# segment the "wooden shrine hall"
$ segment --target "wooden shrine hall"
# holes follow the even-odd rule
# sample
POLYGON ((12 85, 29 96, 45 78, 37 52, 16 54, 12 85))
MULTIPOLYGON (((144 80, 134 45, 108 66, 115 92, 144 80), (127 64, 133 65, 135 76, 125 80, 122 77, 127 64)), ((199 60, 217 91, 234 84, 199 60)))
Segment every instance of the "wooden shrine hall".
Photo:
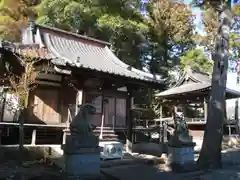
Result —
MULTIPOLYGON (((177 106, 185 115, 185 119, 193 136, 202 136, 203 134, 207 116, 207 104, 211 88, 211 79, 208 74, 194 72, 189 69, 184 72, 177 82, 169 89, 165 91, 161 92, 155 95, 160 99, 163 110, 165 106, 177 106)), ((233 90, 227 87, 226 90, 226 99, 231 99, 240 97, 240 91, 233 90)), ((164 112, 160 119, 167 121, 171 124, 173 120, 170 113, 164 115, 164 112)))
MULTIPOLYGON (((25 64, 19 57, 23 57, 30 56, 39 60, 35 68, 36 70, 34 82, 38 86, 30 92, 29 98, 28 115, 25 120, 24 128, 26 129, 31 126, 31 130, 36 129, 37 135, 41 128, 39 127, 58 127, 65 128, 67 124, 76 113, 78 105, 86 103, 93 103, 97 110, 92 123, 97 126, 96 130, 98 134, 101 128, 104 131, 106 136, 103 133, 103 138, 109 139, 108 134, 116 129, 126 130, 129 138, 131 139, 132 127, 131 109, 133 93, 141 87, 149 87, 159 89, 163 89, 166 85, 159 75, 151 74, 134 68, 121 61, 110 49, 111 44, 92 38, 54 28, 51 28, 31 23, 22 33, 22 42, 18 43, 0 42, 0 50, 1 58, 13 68, 18 73, 22 74, 25 64), (47 71, 40 68, 47 65, 48 67, 47 71)), ((17 124, 14 119, 12 122, 5 122, 3 117, 0 123, 5 125, 0 127, 5 127, 9 124, 17 124)))

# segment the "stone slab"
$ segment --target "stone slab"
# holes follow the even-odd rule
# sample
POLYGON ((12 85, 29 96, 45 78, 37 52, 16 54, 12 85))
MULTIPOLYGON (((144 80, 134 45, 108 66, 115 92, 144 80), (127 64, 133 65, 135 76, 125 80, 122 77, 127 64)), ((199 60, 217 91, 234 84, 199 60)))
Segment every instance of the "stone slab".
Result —
POLYGON ((74 149, 87 148, 98 147, 99 142, 98 137, 97 137, 93 135, 86 135, 70 134, 72 135, 67 135, 66 138, 66 143, 64 148, 67 150, 73 151, 74 149))
POLYGON ((64 154, 65 170, 68 174, 75 175, 79 175, 83 176, 88 175, 100 175, 100 155, 99 153, 97 154, 88 154, 82 155, 76 154, 72 155, 64 154))
POLYGON ((192 147, 184 147, 180 148, 168 147, 168 163, 167 161, 168 166, 170 166, 173 171, 187 171, 188 167, 192 167, 195 163, 194 158, 194 148, 192 147))
POLYGON ((192 147, 196 146, 196 143, 191 141, 187 142, 182 142, 174 143, 170 142, 169 141, 168 146, 173 147, 179 148, 184 147, 192 147))
POLYGON ((171 180, 175 179, 175 175, 170 172, 159 172, 161 171, 157 168, 152 166, 146 165, 132 165, 130 166, 123 166, 101 169, 102 175, 103 173, 106 177, 107 178, 115 178, 121 180, 134 180, 132 179, 139 180, 152 180, 171 179, 171 180))
POLYGON ((70 148, 65 148, 63 144, 62 148, 64 149, 64 153, 67 154, 96 154, 96 153, 100 154, 101 149, 100 147, 88 148, 82 148, 78 149, 70 148))

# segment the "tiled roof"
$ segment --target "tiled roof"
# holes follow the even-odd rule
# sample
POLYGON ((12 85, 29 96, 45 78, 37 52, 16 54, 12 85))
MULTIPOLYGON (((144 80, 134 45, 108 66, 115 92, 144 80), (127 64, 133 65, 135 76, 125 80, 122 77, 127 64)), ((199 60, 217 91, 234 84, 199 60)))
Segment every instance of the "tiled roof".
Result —
POLYGON ((186 80, 190 78, 193 82, 198 83, 198 82, 201 83, 210 83, 211 81, 211 80, 208 74, 198 72, 194 72, 189 69, 187 70, 186 70, 176 83, 173 87, 179 86, 186 80))
POLYGON ((23 56, 34 58, 49 59, 49 60, 53 58, 53 57, 46 48, 43 47, 39 48, 41 47, 37 44, 27 44, 29 45, 24 44, 16 43, 5 41, 0 41, 0 48, 4 48, 5 50, 10 51, 13 53, 23 56))
POLYGON ((72 39, 62 38, 61 36, 44 33, 44 39, 46 43, 47 48, 57 57, 59 57, 58 61, 54 61, 55 64, 60 65, 64 65, 69 64, 72 66, 89 69, 117 75, 147 81, 160 82, 164 82, 160 79, 155 77, 151 74, 143 72, 139 70, 132 68, 118 59, 111 51, 107 46, 101 47, 103 46, 95 46, 91 44, 85 43, 80 42, 72 39))
POLYGON ((60 34, 56 33, 52 33, 48 31, 40 30, 41 34, 44 40, 46 46, 53 55, 59 58, 52 62, 58 65, 66 65, 66 64, 77 67, 82 68, 94 70, 110 74, 113 74, 125 77, 146 81, 154 82, 159 83, 163 83, 163 80, 159 76, 155 76, 149 73, 144 72, 131 67, 120 60, 118 58, 109 48, 108 45, 102 43, 96 44, 98 42, 89 43, 85 41, 81 38, 77 38, 79 39, 68 37, 69 38, 64 37, 60 34))
MULTIPOLYGON (((207 91, 208 94, 211 87, 211 81, 210 77, 206 74, 193 72, 191 71, 186 71, 176 84, 172 87, 167 90, 166 90, 155 95, 156 97, 163 98, 169 98, 176 97, 174 98, 184 95, 188 95, 199 92, 203 91, 207 91), (184 80, 188 79, 189 77, 192 81, 192 82, 185 84, 183 84, 184 80)), ((231 89, 227 87, 226 90, 226 97, 229 98, 233 98, 240 97, 240 91, 238 91, 231 89)))
POLYGON ((35 25, 35 29, 33 32, 30 27, 23 31, 22 40, 22 44, 2 42, 2 44, 0 40, 0 49, 10 50, 14 53, 22 55, 27 55, 44 59, 49 59, 53 64, 57 65, 66 66, 66 65, 79 68, 87 69, 120 76, 124 77, 152 83, 164 85, 164 80, 158 75, 154 75, 131 67, 120 60, 109 48, 110 44, 107 42, 102 41, 73 33, 64 31, 59 29, 53 28, 37 25, 35 25))
POLYGON ((13 43, 5 42, 0 43, 0 48, 10 51, 17 54, 24 55, 30 55, 28 56, 44 59, 49 59, 53 64, 58 65, 64 66, 68 65, 69 66, 87 69, 120 76, 143 81, 148 82, 152 82, 158 84, 164 84, 164 80, 158 75, 154 75, 131 67, 123 62, 109 49, 110 43, 73 33, 64 31, 59 29, 53 28, 37 25, 35 25, 34 36, 32 30, 28 27, 24 32, 23 30, 22 44, 13 43))
POLYGON ((174 87, 160 93, 156 94, 157 97, 167 97, 173 95, 177 95, 189 93, 195 93, 193 92, 204 90, 210 88, 211 84, 209 83, 190 83, 188 84, 184 84, 180 86, 174 87))
POLYGON ((204 83, 205 82, 210 82, 211 80, 210 76, 206 74, 202 73, 192 72, 190 72, 192 77, 193 77, 199 81, 204 83))

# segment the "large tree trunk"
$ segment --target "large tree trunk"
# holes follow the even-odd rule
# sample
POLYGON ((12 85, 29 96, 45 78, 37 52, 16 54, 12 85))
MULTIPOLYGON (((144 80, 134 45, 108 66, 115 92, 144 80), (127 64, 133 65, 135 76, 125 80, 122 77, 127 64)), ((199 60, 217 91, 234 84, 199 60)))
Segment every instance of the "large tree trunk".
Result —
POLYGON ((212 76, 212 85, 208 109, 207 123, 205 129, 204 138, 201 151, 200 156, 198 160, 198 164, 203 168, 220 168, 222 164, 221 163, 221 149, 223 130, 223 124, 225 116, 225 107, 226 109, 225 101, 226 85, 228 64, 229 44, 229 31, 231 23, 231 18, 224 17, 222 14, 229 10, 225 10, 219 15, 223 18, 219 28, 219 32, 217 38, 216 37, 215 52, 212 58, 214 60, 214 64, 212 76))
MULTIPOLYGON (((240 131, 240 127, 239 114, 239 97, 235 102, 235 116, 236 124, 237 132, 239 135, 240 131)), ((239 83, 240 79, 239 80, 240 76, 239 65, 237 67, 237 81, 236 85, 237 83, 237 88, 239 88, 239 87, 240 81, 239 83)))

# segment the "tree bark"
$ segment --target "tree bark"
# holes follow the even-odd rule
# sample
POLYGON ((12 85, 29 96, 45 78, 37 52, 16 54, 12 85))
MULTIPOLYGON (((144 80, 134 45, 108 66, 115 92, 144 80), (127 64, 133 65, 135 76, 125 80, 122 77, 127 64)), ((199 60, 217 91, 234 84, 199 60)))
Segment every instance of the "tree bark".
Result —
POLYGON ((204 134, 204 138, 203 142, 202 147, 198 161, 198 165, 203 168, 219 168, 222 166, 221 157, 221 150, 223 130, 223 124, 225 116, 225 107, 226 109, 225 99, 227 75, 229 51, 229 33, 231 22, 231 17, 225 16, 227 9, 220 13, 221 18, 221 24, 219 28, 218 35, 216 38, 215 49, 212 59, 214 60, 214 64, 212 76, 212 83, 210 97, 208 107, 207 121, 204 134))
POLYGON ((25 118, 27 118, 27 110, 28 104, 29 98, 28 100, 29 96, 28 81, 29 81, 27 73, 29 72, 29 65, 27 62, 25 68, 24 86, 25 95, 24 98, 23 111, 22 109, 21 115, 19 121, 19 148, 20 152, 24 153, 23 152, 24 148, 24 126, 25 118))
MULTIPOLYGON (((240 127, 239 114, 239 98, 237 98, 237 100, 235 102, 235 114, 236 126, 237 132, 239 135, 240 131, 240 127)), ((239 83, 240 83, 239 81, 240 79, 239 80, 240 76, 239 66, 237 69, 237 81, 236 85, 237 83, 237 88, 239 88, 239 83)))

